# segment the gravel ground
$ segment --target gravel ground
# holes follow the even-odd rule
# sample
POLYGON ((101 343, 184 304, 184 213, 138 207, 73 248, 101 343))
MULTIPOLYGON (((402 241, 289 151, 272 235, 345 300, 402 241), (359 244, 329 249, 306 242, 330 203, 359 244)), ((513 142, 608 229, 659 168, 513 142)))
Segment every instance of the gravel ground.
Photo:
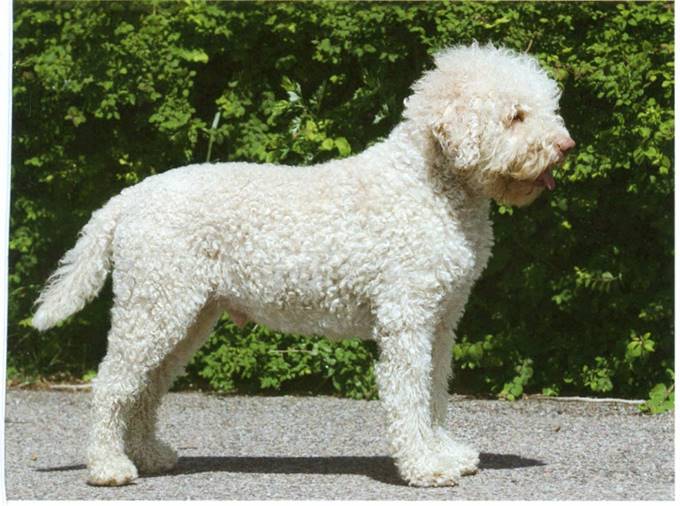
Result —
POLYGON ((468 441, 481 451, 480 473, 465 478, 454 488, 422 489, 406 486, 399 478, 386 449, 384 416, 378 402, 345 400, 327 397, 237 397, 174 392, 165 399, 161 415, 161 435, 180 450, 179 466, 169 475, 141 477, 131 485, 112 489, 85 485, 84 448, 86 440, 89 393, 11 390, 7 392, 5 429, 6 453, 6 486, 8 499, 176 499, 345 499, 447 500, 463 499, 588 500, 611 499, 672 500, 674 496, 673 413, 644 417, 631 405, 533 400, 514 402, 467 400, 455 397, 450 400, 448 424, 461 440, 468 441))

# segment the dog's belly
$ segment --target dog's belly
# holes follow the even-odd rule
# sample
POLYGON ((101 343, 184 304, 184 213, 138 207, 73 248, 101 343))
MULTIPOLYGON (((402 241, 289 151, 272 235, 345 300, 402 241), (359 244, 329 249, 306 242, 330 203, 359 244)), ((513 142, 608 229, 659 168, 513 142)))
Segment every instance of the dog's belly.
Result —
POLYGON ((363 339, 370 339, 372 335, 372 315, 367 304, 344 304, 339 308, 312 307, 287 303, 286 305, 254 303, 248 301, 231 299, 224 302, 224 308, 231 316, 235 323, 240 324, 250 321, 266 326, 273 330, 287 333, 323 336, 332 339, 358 338, 363 339))

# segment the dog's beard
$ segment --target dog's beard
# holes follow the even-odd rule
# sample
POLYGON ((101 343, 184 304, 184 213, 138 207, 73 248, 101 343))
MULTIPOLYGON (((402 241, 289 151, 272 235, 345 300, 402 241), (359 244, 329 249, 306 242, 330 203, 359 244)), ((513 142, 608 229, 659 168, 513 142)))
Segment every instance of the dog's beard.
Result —
POLYGON ((497 189, 494 192, 493 198, 499 203, 505 205, 520 207, 526 206, 532 203, 543 191, 545 187, 541 185, 537 185, 534 180, 520 180, 507 176, 501 176, 496 185, 497 189))
POLYGON ((522 207, 530 204, 546 189, 550 191, 555 189, 556 183, 551 170, 562 161, 558 153, 552 150, 540 148, 526 152, 524 156, 513 161, 507 169, 497 172, 497 176, 491 185, 491 197, 501 204, 522 207))
POLYGON ((487 187, 489 195, 500 204, 519 207, 527 206, 536 200, 546 189, 552 191, 557 186, 552 174, 552 165, 542 169, 536 169, 525 172, 520 179, 517 173, 513 174, 501 173, 494 178, 487 187))

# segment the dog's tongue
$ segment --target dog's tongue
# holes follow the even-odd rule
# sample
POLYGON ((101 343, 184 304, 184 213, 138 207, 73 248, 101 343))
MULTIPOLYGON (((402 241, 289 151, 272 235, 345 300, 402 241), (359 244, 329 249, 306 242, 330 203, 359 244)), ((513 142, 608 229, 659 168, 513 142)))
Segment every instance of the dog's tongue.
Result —
POLYGON ((551 169, 546 169, 536 180, 536 184, 546 187, 548 190, 552 191, 556 187, 556 183, 551 173, 551 169))

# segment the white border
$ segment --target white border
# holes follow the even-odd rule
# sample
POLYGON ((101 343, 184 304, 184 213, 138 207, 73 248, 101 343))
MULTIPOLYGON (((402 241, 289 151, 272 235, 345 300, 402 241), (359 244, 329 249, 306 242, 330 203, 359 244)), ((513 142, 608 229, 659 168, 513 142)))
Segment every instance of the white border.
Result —
POLYGON ((6 499, 5 478, 5 439, 4 434, 6 374, 8 308, 7 303, 8 290, 9 214, 10 205, 11 125, 12 49, 13 25, 12 20, 13 2, 7 1, 0 9, 0 33, 5 34, 0 39, 0 75, 2 75, 0 88, 2 95, 0 101, 2 105, 0 116, 0 173, 2 177, 0 184, 0 223, 2 228, 0 232, 0 367, 1 376, 0 383, 1 388, 0 397, 0 418, 2 425, 0 432, 0 446, 4 452, 0 460, 0 497, 6 499))

